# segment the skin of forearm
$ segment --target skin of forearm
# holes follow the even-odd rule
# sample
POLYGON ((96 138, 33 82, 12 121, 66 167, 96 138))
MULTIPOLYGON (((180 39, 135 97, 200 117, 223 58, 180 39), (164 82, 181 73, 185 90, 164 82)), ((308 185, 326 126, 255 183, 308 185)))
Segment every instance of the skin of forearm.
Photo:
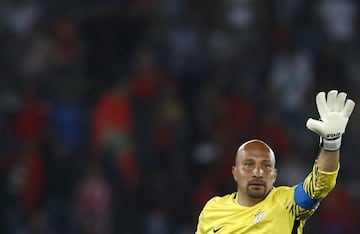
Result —
POLYGON ((321 149, 318 158, 318 162, 317 162, 319 170, 326 172, 331 172, 335 171, 338 167, 340 154, 339 150, 335 151, 327 151, 323 149, 321 149))

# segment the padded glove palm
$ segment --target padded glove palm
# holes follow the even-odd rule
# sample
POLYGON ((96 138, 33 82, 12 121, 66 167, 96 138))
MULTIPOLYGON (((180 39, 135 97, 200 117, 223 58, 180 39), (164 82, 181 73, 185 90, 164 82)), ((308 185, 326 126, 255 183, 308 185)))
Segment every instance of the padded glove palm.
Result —
POLYGON ((350 116, 353 111, 355 104, 351 99, 346 99, 347 94, 343 92, 340 93, 336 90, 330 90, 327 95, 327 100, 325 96, 325 92, 321 92, 317 94, 316 99, 316 103, 318 111, 320 116, 320 120, 317 120, 310 118, 307 120, 306 127, 320 136, 321 145, 325 150, 334 151, 340 149, 342 134, 344 133, 350 116))

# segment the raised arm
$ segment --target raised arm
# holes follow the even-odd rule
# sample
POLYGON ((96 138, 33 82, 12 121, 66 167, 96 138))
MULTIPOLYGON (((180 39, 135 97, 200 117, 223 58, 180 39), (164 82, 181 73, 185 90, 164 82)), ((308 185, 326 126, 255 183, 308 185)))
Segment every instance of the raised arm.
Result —
POLYGON ((326 197, 328 194, 335 186, 339 168, 339 163, 341 140, 350 116, 354 108, 355 104, 352 100, 346 99, 347 93, 340 93, 336 90, 331 90, 326 96, 324 92, 318 93, 316 97, 316 105, 321 119, 317 120, 310 118, 306 124, 307 128, 319 135, 320 139, 320 152, 312 170, 305 179, 303 183, 297 185, 295 189, 294 199, 296 204, 293 210, 295 216, 299 219, 305 219, 314 213, 322 199, 326 197))
POLYGON ((333 151, 329 151, 322 149, 321 150, 318 157, 317 163, 320 170, 326 172, 331 172, 336 171, 339 165, 340 150, 333 151))
POLYGON ((327 95, 323 92, 318 93, 316 97, 316 103, 320 118, 319 120, 309 118, 306 124, 307 128, 314 132, 320 136, 320 144, 321 150, 319 154, 317 163, 319 170, 326 172, 332 172, 338 169, 340 152, 339 151, 341 145, 342 137, 344 133, 350 116, 354 108, 355 104, 351 99, 346 99, 347 94, 343 92, 338 93, 338 90, 330 90, 327 95))

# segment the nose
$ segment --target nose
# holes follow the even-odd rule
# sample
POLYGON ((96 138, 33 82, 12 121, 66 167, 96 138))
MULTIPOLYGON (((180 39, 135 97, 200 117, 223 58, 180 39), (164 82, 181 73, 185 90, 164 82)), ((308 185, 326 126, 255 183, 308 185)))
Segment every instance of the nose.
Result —
POLYGON ((254 167, 253 172, 253 177, 262 177, 264 172, 261 166, 259 165, 258 165, 254 167))

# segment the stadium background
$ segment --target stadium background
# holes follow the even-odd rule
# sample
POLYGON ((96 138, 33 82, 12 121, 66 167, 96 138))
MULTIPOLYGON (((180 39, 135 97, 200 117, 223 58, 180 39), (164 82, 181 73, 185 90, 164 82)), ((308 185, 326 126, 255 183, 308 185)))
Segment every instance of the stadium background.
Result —
MULTIPOLYGON (((0 81, 1 208, 0 232, 13 234, 42 233, 107 233, 182 234, 194 232, 198 214, 207 199, 214 195, 227 193, 235 190, 230 171, 236 149, 243 141, 252 138, 260 138, 269 143, 276 152, 279 174, 277 184, 293 184, 302 180, 309 171, 318 151, 317 136, 305 128, 306 118, 318 116, 314 100, 315 94, 321 90, 339 89, 346 92, 359 104, 360 92, 359 2, 347 0, 111 0, 1 0, 0 7, 0 81)), ((358 151, 360 131, 359 108, 356 107, 343 141, 340 173, 337 187, 323 203, 317 213, 309 220, 306 233, 328 234, 359 233, 360 183, 360 159, 358 151)))

